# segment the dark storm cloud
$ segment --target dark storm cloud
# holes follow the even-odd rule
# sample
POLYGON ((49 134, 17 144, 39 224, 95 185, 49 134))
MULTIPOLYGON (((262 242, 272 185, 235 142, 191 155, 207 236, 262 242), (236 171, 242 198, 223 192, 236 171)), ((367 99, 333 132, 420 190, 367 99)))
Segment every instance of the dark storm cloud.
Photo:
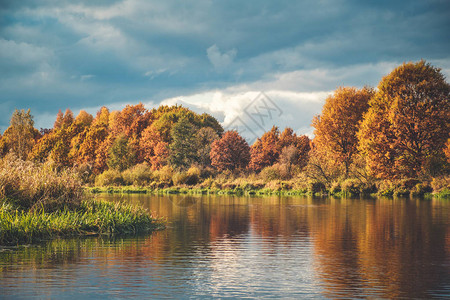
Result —
POLYGON ((75 112, 79 109, 142 101, 157 103, 165 98, 202 93, 209 90, 224 89, 237 85, 264 88, 267 82, 278 83, 273 88, 301 92, 320 92, 332 90, 339 85, 375 85, 386 70, 384 66, 424 58, 433 62, 442 62, 448 67, 450 44, 448 37, 450 26, 450 3, 445 1, 301 1, 198 1, 191 3, 168 1, 46 1, 2 1, 0 7, 0 130, 4 131, 14 108, 31 108, 37 119, 38 126, 49 126, 58 109, 72 108, 75 112), (360 76, 345 72, 357 68, 360 76))

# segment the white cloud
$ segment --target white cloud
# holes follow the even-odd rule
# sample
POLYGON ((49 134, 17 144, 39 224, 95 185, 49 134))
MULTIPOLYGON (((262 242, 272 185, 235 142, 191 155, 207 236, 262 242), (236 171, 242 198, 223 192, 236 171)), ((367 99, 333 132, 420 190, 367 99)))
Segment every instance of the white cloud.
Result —
POLYGON ((207 112, 216 117, 226 129, 233 129, 238 122, 238 131, 250 142, 254 141, 255 137, 270 129, 274 125, 278 126, 281 130, 287 127, 291 127, 299 134, 305 134, 312 135, 312 130, 309 125, 314 115, 320 113, 324 100, 330 92, 299 92, 275 90, 265 90, 264 92, 269 98, 282 112, 273 113, 271 117, 265 117, 265 124, 261 124, 258 119, 252 118, 251 113, 251 105, 259 105, 252 101, 262 92, 259 90, 250 90, 246 92, 231 92, 232 88, 226 90, 217 90, 207 91, 202 93, 165 99, 161 104, 170 105, 181 104, 190 108, 196 111, 207 112))

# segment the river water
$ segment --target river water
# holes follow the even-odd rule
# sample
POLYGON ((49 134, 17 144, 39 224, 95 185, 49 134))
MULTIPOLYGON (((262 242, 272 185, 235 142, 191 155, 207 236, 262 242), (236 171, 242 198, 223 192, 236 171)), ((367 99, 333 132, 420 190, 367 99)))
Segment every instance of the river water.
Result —
POLYGON ((79 299, 102 298, 244 298, 402 298, 450 298, 450 201, 440 200, 345 199, 292 197, 166 196, 132 195, 126 196, 100 195, 112 201, 127 201, 141 205, 161 216, 167 216, 168 229, 151 234, 134 237, 98 237, 53 240, 42 244, 18 248, 4 248, 0 250, 0 298, 68 298, 79 299))

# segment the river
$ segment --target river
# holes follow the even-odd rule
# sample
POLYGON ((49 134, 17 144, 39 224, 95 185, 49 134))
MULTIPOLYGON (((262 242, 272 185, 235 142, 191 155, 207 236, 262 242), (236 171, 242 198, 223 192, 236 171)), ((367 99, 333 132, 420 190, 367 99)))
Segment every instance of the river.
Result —
POLYGON ((99 195, 112 201, 126 201, 141 205, 158 215, 167 217, 168 225, 166 230, 136 237, 95 237, 71 239, 58 239, 37 245, 15 248, 1 248, 0 253, 0 298, 68 298, 79 299, 102 298, 242 298, 401 298, 440 298, 450 297, 450 200, 348 199, 293 197, 185 196, 115 195, 99 195))

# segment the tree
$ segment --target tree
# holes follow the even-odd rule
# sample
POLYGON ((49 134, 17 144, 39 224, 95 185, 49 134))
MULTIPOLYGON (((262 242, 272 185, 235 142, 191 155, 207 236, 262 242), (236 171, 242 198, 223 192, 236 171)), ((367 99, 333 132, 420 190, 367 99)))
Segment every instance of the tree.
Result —
POLYGON ((196 143, 195 136, 196 128, 191 124, 187 118, 181 118, 173 127, 171 130, 171 136, 172 142, 169 147, 170 151, 169 158, 171 165, 184 169, 190 167, 192 163, 197 162, 198 158, 196 149, 195 144, 196 143))
POLYGON ((96 158, 100 151, 104 151, 104 163, 101 164, 104 168, 106 165, 106 157, 108 153, 108 149, 103 149, 101 146, 108 136, 109 132, 108 126, 109 122, 109 111, 106 107, 102 107, 97 113, 96 117, 92 121, 90 126, 86 128, 86 130, 84 138, 79 146, 77 162, 81 164, 86 164, 90 165, 94 167, 94 172, 99 174, 100 170, 99 167, 96 163, 96 158))
POLYGON ((70 145, 71 143, 71 148, 69 154, 70 160, 74 163, 82 163, 83 159, 81 152, 82 148, 81 147, 85 140, 89 131, 91 125, 93 121, 93 117, 82 109, 72 124, 69 129, 69 136, 71 140, 70 145))
POLYGON ((143 104, 141 103, 135 105, 128 105, 121 111, 115 116, 113 126, 112 124, 111 129, 114 135, 125 134, 129 138, 133 137, 140 138, 142 131, 147 128, 150 123, 151 118, 151 114, 145 109, 143 104))
POLYGON ((445 144, 448 140, 450 130, 450 86, 446 81, 439 68, 434 67, 422 60, 416 63, 405 63, 395 69, 388 75, 382 79, 378 86, 378 91, 369 103, 369 109, 365 116, 358 135, 359 139, 359 148, 366 157, 368 166, 374 175, 380 178, 397 178, 401 177, 410 178, 429 173, 426 167, 430 165, 430 161, 438 159, 443 161, 445 144))
MULTIPOLYGON (((310 143, 311 145, 311 141, 308 136, 304 135, 297 136, 291 128, 286 127, 284 131, 280 134, 279 143, 279 148, 281 149, 280 156, 280 163, 283 150, 287 151, 285 154, 292 158, 292 153, 296 152, 296 160, 291 163, 302 168, 306 166, 308 159, 308 155, 311 148, 310 143), (288 151, 284 149, 288 148, 292 146, 297 150, 295 151, 292 149, 288 151)), ((284 161, 286 158, 284 156, 284 161)))
POLYGON ((18 110, 16 109, 13 113, 10 122, 10 126, 5 132, 3 137, 9 150, 14 152, 18 157, 24 160, 27 158, 32 149, 36 139, 40 135, 38 131, 34 128, 34 121, 29 109, 25 112, 24 110, 18 110))
POLYGON ((312 124, 315 129, 314 132, 315 137, 314 142, 317 147, 324 151, 327 156, 344 166, 345 176, 348 176, 350 166, 355 155, 358 151, 357 147, 358 145, 357 133, 364 113, 367 111, 369 99, 373 96, 373 89, 365 88, 359 90, 355 88, 340 87, 332 95, 327 98, 322 110, 321 115, 314 117, 312 124))
POLYGON ((70 109, 66 109, 65 113, 63 115, 60 109, 59 111, 58 111, 56 119, 54 124, 54 128, 52 129, 60 129, 64 127, 68 127, 72 124, 74 120, 73 113, 70 109))
POLYGON ((214 129, 210 127, 204 127, 199 130, 196 135, 196 145, 195 143, 198 159, 199 157, 199 163, 203 166, 211 166, 211 161, 210 157, 211 147, 212 143, 219 138, 219 137, 214 129))
POLYGON ((281 152, 281 150, 279 141, 280 133, 277 126, 273 126, 271 130, 265 133, 252 145, 251 150, 251 160, 249 166, 252 170, 258 171, 267 166, 273 165, 278 159, 281 152))
POLYGON ((120 134, 114 141, 111 148, 109 150, 108 154, 108 159, 107 163, 109 168, 117 170, 122 171, 132 166, 135 162, 135 153, 131 146, 130 148, 129 142, 125 134, 120 134))
POLYGON ((216 140, 212 143, 210 156, 212 165, 213 166, 220 170, 229 170, 242 169, 246 168, 250 160, 250 148, 247 142, 235 131, 228 131, 223 134, 222 138, 216 140))
POLYGON ((289 146, 284 147, 281 152, 279 159, 279 162, 286 167, 286 168, 287 173, 290 177, 292 173, 292 167, 298 162, 299 158, 299 152, 297 148, 293 145, 289 145, 289 146))
POLYGON ((157 170, 167 165, 170 153, 169 149, 169 145, 165 142, 161 141, 162 142, 158 142, 154 149, 154 155, 152 156, 150 161, 152 166, 152 169, 157 170))
POLYGON ((57 129, 61 128, 63 121, 64 115, 60 109, 57 114, 57 115, 56 119, 54 123, 53 129, 57 129))

